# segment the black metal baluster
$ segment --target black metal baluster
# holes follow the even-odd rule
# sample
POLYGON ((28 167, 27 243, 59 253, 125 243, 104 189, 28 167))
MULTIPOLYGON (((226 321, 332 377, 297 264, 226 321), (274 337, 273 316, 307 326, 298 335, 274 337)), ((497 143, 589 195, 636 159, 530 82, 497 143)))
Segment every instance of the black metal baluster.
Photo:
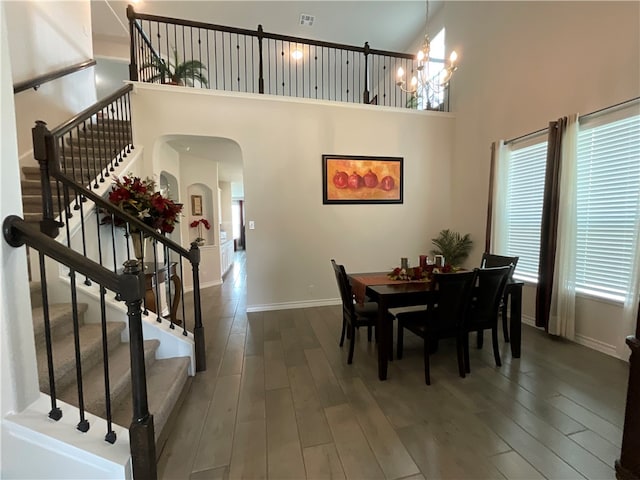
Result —
POLYGON ((101 213, 99 207, 96 204, 95 208, 96 220, 97 247, 98 245, 98 263, 103 266, 102 244, 100 231, 100 227, 102 223, 100 216, 101 213))
MULTIPOLYGON (((208 88, 213 89, 214 89, 214 87, 211 82, 211 53, 209 39, 209 30, 205 31, 206 37, 206 42, 207 64, 207 72, 208 88)), ((216 57, 214 52, 214 68, 216 68, 215 65, 216 57)), ((215 36, 215 31, 213 33, 215 36)))
POLYGON ((169 310, 170 329, 175 329, 175 325, 174 320, 172 314, 171 316, 172 310, 173 302, 171 294, 171 289, 172 283, 171 278, 171 271, 170 267, 171 263, 170 258, 170 250, 166 244, 164 247, 164 262, 166 289, 167 297, 167 301, 169 310))
MULTIPOLYGON (((183 283, 181 281, 181 298, 183 299, 182 304, 182 308, 183 330, 183 335, 187 337, 186 316, 185 303, 184 298, 185 300, 183 283)), ((183 272, 183 257, 179 256, 180 275, 180 279, 184 279, 185 278, 183 272)))
POLYGON ((57 399, 55 383, 55 373, 53 359, 52 344, 49 309, 45 262, 45 258, 43 253, 39 252, 39 263, 41 287, 45 339, 49 381, 49 388, 51 403, 51 409, 48 415, 53 420, 59 420, 63 415, 61 410, 57 405, 57 399))
POLYGON ((159 265, 157 251, 157 239, 154 238, 153 268, 154 272, 154 281, 155 305, 156 321, 160 323, 162 321, 161 314, 159 288, 159 265))
MULTIPOLYGON (((98 161, 96 154, 95 139, 96 131, 94 128, 97 121, 97 117, 93 116, 92 117, 89 124, 91 135, 91 148, 93 161, 93 165, 96 175, 94 179, 94 183, 93 188, 95 189, 99 188, 98 178, 100 182, 104 182, 103 171, 102 165, 98 161)), ((97 206, 96 209, 97 212, 97 206)))
POLYGON ((105 436, 106 441, 112 444, 116 442, 116 434, 112 427, 111 397, 110 392, 109 365, 109 356, 107 332, 106 317, 106 301, 105 303, 106 289, 100 285, 101 328, 102 332, 103 373, 104 371, 105 399, 105 403, 107 426, 107 432, 105 436))
MULTIPOLYGON (((82 247, 83 255, 86 259, 87 256, 86 243, 86 236, 84 216, 83 207, 82 201, 80 204, 80 219, 81 229, 82 247)), ((91 286, 91 282, 86 274, 85 276, 84 284, 87 286, 91 286)))
MULTIPOLYGON (((85 167, 83 165, 82 150, 81 146, 80 155, 80 172, 82 180, 80 183, 84 186, 86 181, 90 189, 91 185, 91 176, 89 164, 88 141, 87 137, 86 120, 82 122, 83 128, 77 127, 78 133, 78 137, 80 140, 80 132, 81 130, 83 135, 84 149, 84 159, 86 162, 86 175, 84 171, 85 167)), ((81 200, 86 203, 86 198, 83 196, 81 196, 81 200)))
POLYGON ((128 91, 124 98, 125 108, 125 116, 129 141, 127 147, 127 153, 131 153, 131 151, 135 149, 135 145, 133 143, 132 124, 131 119, 130 96, 128 91))
POLYGON ((79 323, 77 302, 76 279, 75 270, 70 270, 71 293, 72 301, 72 311, 73 329, 75 356, 76 368, 76 378, 78 394, 78 407, 80 414, 80 420, 77 426, 77 429, 82 432, 87 432, 90 427, 88 420, 85 417, 85 411, 83 389, 82 368, 80 350, 79 323))
MULTIPOLYGON (((237 46, 236 44, 237 62, 237 70, 238 72, 237 77, 238 87, 238 91, 243 91, 243 90, 240 83, 241 77, 241 73, 240 64, 241 66, 240 57, 240 51, 239 38, 238 34, 236 34, 236 38, 237 46)), ((245 78, 246 76, 246 43, 245 45, 245 78)))
MULTIPOLYGON (((110 221, 111 229, 112 244, 113 266, 113 272, 117 274, 117 260, 116 256, 115 223, 115 216, 112 212, 110 215, 111 223, 110 221)), ((116 292, 115 300, 120 302, 121 298, 120 292, 116 292)), ((125 239, 129 238, 128 237, 128 226, 126 226, 125 235, 125 239)), ((128 241, 126 241, 127 257, 129 256, 128 247, 129 249, 128 241)))
MULTIPOLYGON (((317 46, 314 46, 314 83, 315 97, 317 100, 318 90, 318 53, 317 46)), ((311 90, 309 95, 311 99, 312 96, 311 92, 311 90)), ((311 74, 310 77, 311 79, 311 74)))

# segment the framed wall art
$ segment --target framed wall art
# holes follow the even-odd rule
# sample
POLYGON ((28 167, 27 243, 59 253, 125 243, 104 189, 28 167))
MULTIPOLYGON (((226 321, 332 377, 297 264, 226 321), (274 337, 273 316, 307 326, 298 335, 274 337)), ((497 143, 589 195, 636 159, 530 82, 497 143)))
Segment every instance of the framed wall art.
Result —
POLYGON ((403 203, 403 157, 397 157, 355 156, 345 155, 322 155, 323 181, 323 204, 362 204, 403 203))
POLYGON ((203 214, 202 197, 201 195, 192 195, 191 198, 191 211, 192 215, 196 216, 201 215, 203 214))

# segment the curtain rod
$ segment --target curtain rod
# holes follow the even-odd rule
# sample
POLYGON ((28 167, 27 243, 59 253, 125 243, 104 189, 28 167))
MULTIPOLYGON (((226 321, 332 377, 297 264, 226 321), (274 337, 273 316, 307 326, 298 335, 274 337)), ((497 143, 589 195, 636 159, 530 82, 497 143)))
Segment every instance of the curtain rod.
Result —
MULTIPOLYGON (((635 102, 640 100, 640 97, 636 97, 631 99, 609 106, 603 108, 589 113, 581 116, 579 116, 579 120, 594 115, 623 106, 629 103, 635 102)), ((506 145, 529 137, 534 136, 548 130, 548 127, 528 133, 505 141, 504 144, 506 145)))

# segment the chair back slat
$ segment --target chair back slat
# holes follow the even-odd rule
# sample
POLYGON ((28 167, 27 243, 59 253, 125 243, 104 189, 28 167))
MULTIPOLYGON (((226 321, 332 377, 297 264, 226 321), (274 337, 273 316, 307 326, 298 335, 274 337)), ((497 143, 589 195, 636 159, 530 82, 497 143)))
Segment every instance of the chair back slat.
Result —
POLYGON ((450 328, 457 328, 463 323, 468 311, 472 290, 476 276, 476 270, 472 271, 457 273, 435 274, 433 280, 433 289, 437 290, 437 300, 436 315, 433 315, 431 321, 436 323, 436 325, 432 324, 429 328, 443 329, 450 328))
POLYGON ((474 299, 472 305, 471 314, 468 318, 470 328, 473 329, 474 325, 480 326, 489 324, 493 322, 497 322, 498 313, 506 284, 511 275, 514 268, 512 264, 504 266, 477 269, 477 285, 474 290, 473 295, 474 299))
MULTIPOLYGON (((482 257, 480 268, 484 268, 501 267, 506 266, 513 265, 513 270, 515 270, 519 257, 517 256, 505 256, 493 254, 485 252, 482 257)), ((509 278, 514 274, 512 270, 511 276, 509 278)))
POLYGON ((339 288, 344 311, 352 318, 354 317, 354 310, 352 290, 344 266, 336 263, 333 259, 331 261, 339 288))

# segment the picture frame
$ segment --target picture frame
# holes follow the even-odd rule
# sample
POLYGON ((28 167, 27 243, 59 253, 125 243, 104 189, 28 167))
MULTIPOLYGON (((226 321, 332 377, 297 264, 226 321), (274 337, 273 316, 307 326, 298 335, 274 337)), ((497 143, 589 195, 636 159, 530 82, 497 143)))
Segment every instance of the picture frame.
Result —
POLYGON ((323 154, 322 162, 323 204, 403 204, 403 157, 366 156, 323 154))
POLYGON ((198 215, 202 215, 203 213, 202 195, 192 195, 191 198, 191 207, 192 215, 196 216, 198 215))

